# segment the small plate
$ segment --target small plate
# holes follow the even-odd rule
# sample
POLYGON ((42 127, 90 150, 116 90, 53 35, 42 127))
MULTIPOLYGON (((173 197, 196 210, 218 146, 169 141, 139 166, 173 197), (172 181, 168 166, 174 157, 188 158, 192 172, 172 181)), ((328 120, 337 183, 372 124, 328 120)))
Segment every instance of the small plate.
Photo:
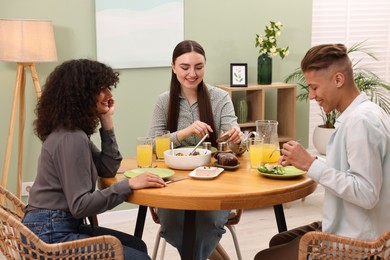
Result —
POLYGON ((238 165, 232 166, 219 165, 217 161, 215 163, 214 161, 214 166, 225 169, 225 170, 229 170, 232 171, 238 169, 240 167, 240 163, 236 164, 238 165))
POLYGON ((218 175, 224 171, 224 170, 225 169, 221 168, 216 167, 216 171, 215 171, 211 174, 207 176, 198 176, 196 173, 197 169, 203 168, 205 166, 200 166, 202 167, 199 167, 195 169, 191 172, 189 174, 190 177, 197 179, 212 179, 218 176, 218 175))
POLYGON ((285 166, 284 169, 285 169, 285 173, 280 175, 276 174, 265 173, 258 171, 260 174, 264 176, 269 178, 282 179, 290 179, 299 177, 305 174, 305 171, 300 170, 293 166, 285 166))
POLYGON ((167 178, 173 175, 174 175, 174 171, 169 169, 159 168, 135 168, 137 169, 133 169, 125 171, 124 174, 126 177, 131 178, 139 175, 145 172, 150 172, 155 174, 159 176, 164 179, 165 178, 167 178))

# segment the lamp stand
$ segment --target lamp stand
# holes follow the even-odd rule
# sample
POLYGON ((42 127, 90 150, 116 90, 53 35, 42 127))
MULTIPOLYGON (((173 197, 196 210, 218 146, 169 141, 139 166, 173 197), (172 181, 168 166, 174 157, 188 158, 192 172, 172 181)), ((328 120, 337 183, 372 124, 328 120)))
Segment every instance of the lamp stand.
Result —
POLYGON ((21 198, 22 172, 23 164, 24 140, 25 111, 25 81, 26 75, 25 68, 29 67, 33 81, 37 97, 38 99, 41 94, 41 90, 39 82, 38 77, 34 63, 17 63, 17 71, 16 80, 12 104, 12 108, 9 127, 9 131, 7 141, 3 167, 2 172, 1 186, 6 187, 12 148, 13 136, 15 129, 15 115, 16 117, 18 98, 19 100, 19 118, 18 141, 18 169, 17 174, 17 197, 21 198))

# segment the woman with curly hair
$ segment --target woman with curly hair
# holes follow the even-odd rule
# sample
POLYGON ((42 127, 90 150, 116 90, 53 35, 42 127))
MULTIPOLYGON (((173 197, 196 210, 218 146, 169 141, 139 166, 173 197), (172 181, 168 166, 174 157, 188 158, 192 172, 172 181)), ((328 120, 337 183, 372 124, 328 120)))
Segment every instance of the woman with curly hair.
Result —
POLYGON ((101 227, 95 227, 85 224, 84 219, 110 209, 125 201, 131 194, 133 189, 139 189, 149 187, 164 187, 165 183, 160 177, 150 173, 145 173, 134 178, 124 180, 102 190, 95 190, 97 177, 114 177, 122 160, 115 137, 112 117, 114 112, 115 104, 111 91, 119 81, 119 73, 113 71, 110 67, 98 62, 85 59, 67 61, 57 67, 48 77, 35 111, 37 118, 34 123, 36 134, 43 143, 38 163, 37 176, 29 194, 29 200, 25 212, 23 223, 44 241, 48 243, 55 243, 108 234, 117 237, 123 245, 125 259, 149 259, 145 243, 136 237, 117 231, 101 227), (97 129, 100 122, 101 151, 91 142, 90 137, 97 129))

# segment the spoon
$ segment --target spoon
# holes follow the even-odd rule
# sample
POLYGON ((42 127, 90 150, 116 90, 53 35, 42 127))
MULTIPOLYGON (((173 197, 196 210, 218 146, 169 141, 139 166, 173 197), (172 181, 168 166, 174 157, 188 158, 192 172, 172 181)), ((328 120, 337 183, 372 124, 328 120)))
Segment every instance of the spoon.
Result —
POLYGON ((173 157, 174 155, 174 151, 173 142, 171 142, 170 147, 171 145, 171 151, 173 157))
POLYGON ((197 148, 208 136, 208 134, 207 134, 204 136, 203 137, 194 148, 189 154, 189 155, 193 155, 197 148))

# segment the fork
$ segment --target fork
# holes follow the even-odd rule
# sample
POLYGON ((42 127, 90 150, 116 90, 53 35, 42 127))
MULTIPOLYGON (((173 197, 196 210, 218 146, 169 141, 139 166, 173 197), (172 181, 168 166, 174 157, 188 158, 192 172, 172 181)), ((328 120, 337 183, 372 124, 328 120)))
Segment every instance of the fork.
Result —
POLYGON ((277 151, 281 151, 280 150, 279 148, 275 148, 269 156, 269 158, 271 158, 273 154, 277 151))
POLYGON ((188 177, 181 177, 166 181, 165 183, 167 184, 183 180, 190 178, 191 177, 186 176, 188 177))
MULTIPOLYGON (((275 151, 280 151, 280 149, 279 148, 275 148, 269 156, 269 158, 271 158, 275 151)), ((298 139, 296 142, 300 143, 301 139, 298 139)))

